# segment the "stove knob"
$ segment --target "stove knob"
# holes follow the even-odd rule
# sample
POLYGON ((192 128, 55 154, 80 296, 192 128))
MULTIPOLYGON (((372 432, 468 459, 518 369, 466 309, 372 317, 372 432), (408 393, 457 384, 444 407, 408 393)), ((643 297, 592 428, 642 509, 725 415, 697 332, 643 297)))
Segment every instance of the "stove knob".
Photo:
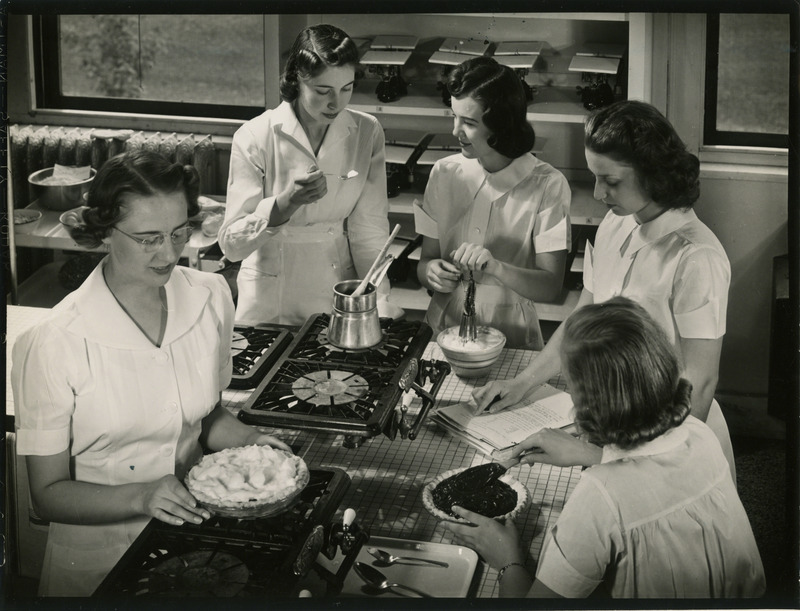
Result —
POLYGON ((346 531, 354 521, 356 516, 356 512, 351 507, 345 510, 343 518, 343 526, 346 531))

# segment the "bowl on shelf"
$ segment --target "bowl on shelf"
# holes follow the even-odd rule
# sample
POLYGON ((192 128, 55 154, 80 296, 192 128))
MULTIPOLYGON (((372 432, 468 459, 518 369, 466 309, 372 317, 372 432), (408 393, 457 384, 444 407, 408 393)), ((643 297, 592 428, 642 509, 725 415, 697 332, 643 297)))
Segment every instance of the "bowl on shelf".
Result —
POLYGON ((33 232, 38 225, 42 217, 42 211, 25 208, 24 209, 14 210, 14 231, 18 234, 28 234, 33 232))
POLYGON ((29 175, 28 180, 33 189, 34 197, 43 208, 58 211, 66 211, 84 204, 84 194, 88 192, 89 186, 97 171, 90 168, 90 177, 82 180, 71 180, 57 177, 53 177, 54 167, 39 170, 29 175))
POLYGON ((437 336, 436 341, 455 374, 463 378, 479 377, 487 374, 500 355, 507 339, 504 334, 498 330, 487 326, 477 326, 477 337, 475 341, 462 340, 459 336, 459 326, 452 326, 440 332, 437 336))

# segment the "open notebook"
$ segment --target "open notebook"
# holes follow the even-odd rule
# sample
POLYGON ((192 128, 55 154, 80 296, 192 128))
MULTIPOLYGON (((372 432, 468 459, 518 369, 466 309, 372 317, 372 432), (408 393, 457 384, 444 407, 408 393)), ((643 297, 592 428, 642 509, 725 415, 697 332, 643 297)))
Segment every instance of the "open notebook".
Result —
POLYGON ((545 383, 517 405, 494 414, 473 415, 473 408, 467 403, 461 403, 440 408, 431 413, 431 418, 451 434, 460 438, 496 460, 504 461, 510 458, 514 446, 542 428, 568 428, 574 425, 573 404, 569 394, 545 383))

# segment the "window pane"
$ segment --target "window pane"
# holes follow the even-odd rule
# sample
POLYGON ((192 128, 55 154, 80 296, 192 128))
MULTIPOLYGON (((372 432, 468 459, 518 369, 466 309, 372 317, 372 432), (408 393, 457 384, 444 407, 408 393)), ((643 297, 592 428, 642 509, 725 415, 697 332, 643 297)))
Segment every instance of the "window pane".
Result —
POLYGON ((95 15, 91 16, 61 16, 60 23, 61 87, 63 96, 108 97, 246 106, 265 106, 264 65, 264 38, 263 19, 256 15, 95 15))
POLYGON ((717 130, 722 131, 779 134, 788 134, 789 104, 789 15, 721 14, 719 33, 719 63, 717 105, 717 130))

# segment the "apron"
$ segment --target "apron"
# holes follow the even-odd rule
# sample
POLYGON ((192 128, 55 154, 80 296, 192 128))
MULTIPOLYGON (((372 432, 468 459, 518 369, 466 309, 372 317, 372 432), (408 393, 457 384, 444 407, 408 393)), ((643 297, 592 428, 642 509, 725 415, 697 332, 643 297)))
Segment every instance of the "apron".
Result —
MULTIPOLYGON (((499 285, 481 284, 476 279, 475 296, 476 324, 490 326, 504 333, 506 337, 506 348, 541 350, 544 344, 534 302, 520 296, 516 293, 499 285)), ((452 293, 434 293, 427 311, 425 322, 431 326, 435 337, 440 332, 450 327, 459 325, 462 317, 465 295, 466 283, 462 281, 452 293)))
POLYGON ((274 323, 301 326, 312 314, 332 312, 333 286, 339 281, 358 278, 350 252, 348 238, 341 222, 325 222, 303 226, 285 226, 265 244, 243 261, 237 278, 238 290, 236 321, 243 324, 274 323))

